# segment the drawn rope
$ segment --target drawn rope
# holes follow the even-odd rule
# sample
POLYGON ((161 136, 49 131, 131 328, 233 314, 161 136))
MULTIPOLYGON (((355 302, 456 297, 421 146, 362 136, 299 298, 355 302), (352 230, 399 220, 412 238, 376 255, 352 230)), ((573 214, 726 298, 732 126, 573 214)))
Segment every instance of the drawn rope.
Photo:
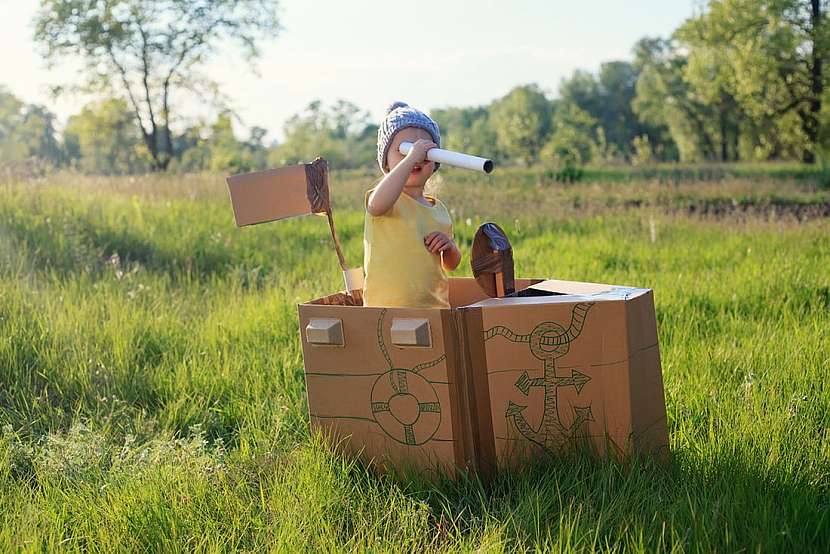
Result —
POLYGON ((383 321, 385 314, 387 310, 383 308, 380 315, 378 322, 377 331, 377 335, 379 347, 382 353, 388 364, 390 370, 393 368, 393 363, 389 354, 385 346, 383 338, 383 321))
POLYGON ((530 335, 518 335, 508 328, 504 326, 496 326, 485 331, 485 341, 496 336, 503 336, 513 342, 530 342, 530 335))
MULTIPOLYGON (((539 340, 540 344, 547 346, 555 346, 570 343, 581 333, 588 312, 593 305, 592 303, 578 303, 572 311, 572 320, 568 329, 563 333, 553 336, 548 335, 542 336, 539 340)), ((496 336, 503 336, 513 342, 530 342, 532 334, 522 335, 515 334, 511 329, 503 326, 496 326, 485 331, 485 341, 496 336)), ((538 328, 546 324, 559 326, 552 322, 544 322, 536 327, 538 328)))
POLYGON ((425 362, 417 365, 412 368, 412 371, 417 374, 422 370, 430 368, 445 360, 446 356, 447 355, 443 355, 438 358, 430 362, 425 362))
POLYGON ((546 346, 553 346, 570 343, 580 334, 588 311, 594 305, 587 303, 579 303, 574 308, 572 312, 572 321, 569 327, 565 333, 554 336, 542 336, 539 343, 546 346))

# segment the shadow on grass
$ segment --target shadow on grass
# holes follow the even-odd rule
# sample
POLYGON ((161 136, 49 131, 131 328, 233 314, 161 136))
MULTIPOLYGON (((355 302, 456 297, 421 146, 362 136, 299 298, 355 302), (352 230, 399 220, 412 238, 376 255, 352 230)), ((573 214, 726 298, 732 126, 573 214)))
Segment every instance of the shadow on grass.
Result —
POLYGON ((504 539, 518 548, 561 545, 579 548, 674 549, 701 551, 830 551, 830 491, 825 483, 819 486, 775 468, 762 469, 760 459, 753 462, 737 456, 723 457, 709 464, 680 452, 672 461, 662 466, 647 459, 633 459, 624 464, 573 455, 539 462, 518 472, 502 472, 487 484, 470 475, 432 485, 416 479, 396 482, 402 491, 425 501, 432 507, 435 533, 461 537, 489 524, 500 527, 504 539))

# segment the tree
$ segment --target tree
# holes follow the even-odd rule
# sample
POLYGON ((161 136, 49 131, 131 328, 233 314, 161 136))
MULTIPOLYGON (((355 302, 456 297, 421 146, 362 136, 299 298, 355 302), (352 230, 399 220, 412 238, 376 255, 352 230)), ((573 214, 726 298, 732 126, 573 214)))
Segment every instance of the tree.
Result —
POLYGON ((187 90, 201 98, 216 90, 216 83, 200 72, 222 41, 236 42, 242 46, 250 61, 259 56, 258 42, 275 34, 278 29, 275 0, 40 0, 41 7, 35 19, 35 40, 45 48, 45 56, 53 65, 68 56, 77 56, 86 63, 86 74, 82 89, 104 91, 127 99, 144 143, 152 161, 152 170, 165 170, 174 156, 171 127, 187 90))
POLYGON ((553 132, 550 139, 542 149, 541 154, 542 160, 547 164, 559 167, 571 165, 580 165, 590 162, 597 154, 600 148, 597 133, 602 131, 596 119, 573 102, 559 102, 553 120, 553 132))
POLYGON ((635 65, 640 68, 640 74, 636 87, 636 95, 632 103, 634 111, 643 122, 655 126, 665 126, 668 130, 681 161, 718 160, 718 138, 715 134, 719 128, 712 109, 686 79, 687 57, 679 51, 675 40, 653 39, 643 39, 635 47, 635 65))
POLYGON ((274 165, 280 165, 311 161, 317 156, 324 156, 333 167, 348 168, 370 165, 375 161, 377 127, 369 124, 369 117, 367 112, 361 110, 351 102, 339 100, 327 110, 318 99, 309 103, 304 112, 291 117, 284 125, 284 142, 272 150, 268 160, 274 165))
POLYGON ((453 107, 433 110, 430 115, 440 126, 442 137, 442 146, 447 149, 484 156, 499 161, 502 157, 497 145, 496 133, 493 128, 488 106, 479 106, 477 107, 453 107))
POLYGON ((122 99, 109 99, 88 104, 82 109, 80 113, 69 118, 64 133, 64 144, 70 161, 82 171, 95 174, 129 174, 145 171, 151 162, 145 146, 133 121, 133 116, 126 102, 122 99))
POLYGON ((514 88, 504 97, 496 101, 490 108, 492 125, 500 148, 510 157, 521 160, 528 165, 537 159, 540 150, 549 137, 551 118, 551 103, 537 85, 525 85, 514 88))
POLYGON ((709 0, 707 12, 686 22, 677 32, 678 37, 693 49, 717 49, 731 68, 725 86, 746 111, 755 117, 780 120, 790 114, 797 115, 804 138, 802 158, 805 163, 815 162, 819 138, 822 101, 828 78, 823 66, 824 60, 830 56, 830 27, 827 14, 828 0, 709 0))
POLYGON ((63 162, 63 150, 57 139, 55 127, 55 116, 43 106, 24 103, 4 88, 0 86, 0 162, 5 165, 42 164, 57 166, 63 162))
MULTIPOLYGON (((564 106, 574 105, 596 121, 595 128, 590 131, 598 139, 602 136, 605 143, 603 157, 630 159, 634 151, 633 142, 636 137, 653 133, 652 127, 639 120, 632 107, 632 102, 636 93, 636 85, 640 72, 640 67, 625 61, 610 61, 602 64, 597 77, 586 71, 577 70, 569 79, 563 81, 559 90, 559 99, 564 106)), ((570 107, 565 113, 573 113, 570 107)))
POLYGON ((211 171, 222 171, 241 172, 252 169, 243 146, 236 138, 233 130, 231 113, 222 113, 211 127, 211 134, 207 142, 209 150, 210 167, 211 171))
POLYGON ((680 149, 681 159, 689 161, 696 159, 734 161, 741 158, 739 144, 742 135, 751 136, 752 122, 728 86, 731 70, 720 48, 690 48, 676 39, 642 39, 635 48, 635 64, 642 68, 634 103, 635 109, 644 120, 666 124, 680 149))

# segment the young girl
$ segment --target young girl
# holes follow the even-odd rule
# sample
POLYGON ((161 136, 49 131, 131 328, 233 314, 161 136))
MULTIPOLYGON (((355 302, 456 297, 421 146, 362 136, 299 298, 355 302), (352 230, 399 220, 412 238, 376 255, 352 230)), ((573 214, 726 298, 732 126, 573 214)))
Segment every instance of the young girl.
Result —
POLYGON ((425 159, 427 151, 440 146, 440 132, 436 123, 424 113, 400 101, 392 104, 378 130, 378 164, 385 175, 379 184, 365 194, 364 263, 365 278, 363 296, 365 306, 448 308, 448 280, 445 272, 454 270, 460 264, 461 254, 452 237, 452 223, 446 207, 438 199, 424 193, 425 183, 440 165, 425 159), (399 152, 399 144, 410 141, 414 145, 406 156, 399 152))

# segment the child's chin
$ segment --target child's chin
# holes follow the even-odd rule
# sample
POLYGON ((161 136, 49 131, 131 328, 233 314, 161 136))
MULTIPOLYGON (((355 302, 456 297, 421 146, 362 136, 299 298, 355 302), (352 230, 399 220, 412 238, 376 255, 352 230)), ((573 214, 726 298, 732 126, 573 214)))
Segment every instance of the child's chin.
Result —
POLYGON ((417 173, 410 173, 408 178, 406 180, 406 185, 416 187, 424 186, 429 178, 429 175, 422 170, 417 173))
POLYGON ((417 175, 410 175, 405 184, 405 186, 410 187, 421 187, 425 185, 427 178, 423 175, 419 174, 417 175))

